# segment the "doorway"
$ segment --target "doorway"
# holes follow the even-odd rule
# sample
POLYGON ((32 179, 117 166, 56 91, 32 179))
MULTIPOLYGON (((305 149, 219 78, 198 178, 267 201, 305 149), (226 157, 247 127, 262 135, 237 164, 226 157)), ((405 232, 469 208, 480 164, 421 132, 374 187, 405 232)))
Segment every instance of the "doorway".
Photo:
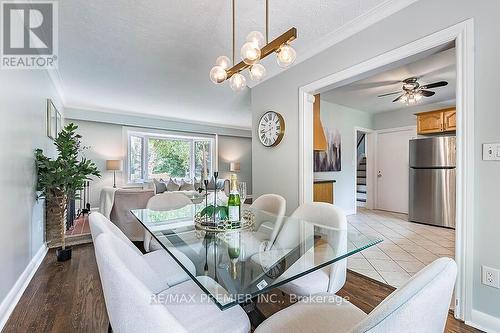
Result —
POLYGON ((312 104, 314 100, 313 94, 344 85, 349 81, 356 77, 440 46, 447 43, 454 42, 456 46, 457 69, 456 109, 457 121, 457 191, 456 258, 458 273, 455 291, 456 298, 455 317, 465 321, 470 321, 472 313, 473 263, 473 250, 466 244, 472 244, 473 240, 474 200, 474 87, 474 45, 473 20, 470 19, 430 35, 346 69, 322 78, 299 88, 299 204, 312 201, 312 183, 313 179, 312 160, 312 104))

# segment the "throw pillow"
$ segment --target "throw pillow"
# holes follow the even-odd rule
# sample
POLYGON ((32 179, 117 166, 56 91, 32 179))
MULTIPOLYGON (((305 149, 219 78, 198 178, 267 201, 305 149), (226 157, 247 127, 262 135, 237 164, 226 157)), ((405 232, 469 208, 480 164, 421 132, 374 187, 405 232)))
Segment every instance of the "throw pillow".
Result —
POLYGON ((194 191, 195 189, 194 184, 192 183, 187 182, 184 180, 182 180, 180 186, 179 190, 182 191, 194 191))
POLYGON ((166 185, 167 191, 179 191, 180 185, 175 181, 171 177, 166 185))
POLYGON ((155 189, 155 194, 159 194, 164 192, 167 191, 167 187, 165 183, 162 181, 155 179, 153 179, 153 181, 155 189))
POLYGON ((196 178, 196 176, 193 180, 195 190, 197 190, 202 187, 201 180, 199 182, 196 178))

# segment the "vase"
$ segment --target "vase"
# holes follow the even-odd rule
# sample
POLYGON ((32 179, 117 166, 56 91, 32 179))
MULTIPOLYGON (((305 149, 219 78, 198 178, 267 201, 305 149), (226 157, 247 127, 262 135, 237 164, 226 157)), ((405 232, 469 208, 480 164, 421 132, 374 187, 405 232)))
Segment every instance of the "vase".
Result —
MULTIPOLYGON (((65 238, 64 238, 66 229, 65 225, 66 219, 67 197, 64 192, 56 189, 49 192, 46 198, 46 240, 49 248, 53 248, 61 246, 62 250, 65 250, 65 238)), ((67 255, 62 256, 67 258, 67 255)))

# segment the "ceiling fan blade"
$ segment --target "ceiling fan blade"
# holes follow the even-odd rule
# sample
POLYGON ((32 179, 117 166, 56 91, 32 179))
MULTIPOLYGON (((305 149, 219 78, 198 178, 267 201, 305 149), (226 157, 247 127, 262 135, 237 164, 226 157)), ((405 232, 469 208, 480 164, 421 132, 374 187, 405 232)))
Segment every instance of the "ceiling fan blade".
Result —
POLYGON ((448 85, 448 82, 446 81, 441 81, 437 82, 421 86, 420 88, 423 89, 428 89, 440 87, 448 85))
POLYGON ((435 93, 435 92, 427 90, 420 90, 420 92, 422 95, 422 96, 426 97, 430 97, 434 95, 435 93))
POLYGON ((401 95, 392 101, 392 102, 396 102, 400 100, 405 94, 403 94, 401 95))
POLYGON ((387 94, 378 95, 378 97, 383 97, 387 96, 401 93, 401 91, 396 91, 398 92, 386 93, 387 94))

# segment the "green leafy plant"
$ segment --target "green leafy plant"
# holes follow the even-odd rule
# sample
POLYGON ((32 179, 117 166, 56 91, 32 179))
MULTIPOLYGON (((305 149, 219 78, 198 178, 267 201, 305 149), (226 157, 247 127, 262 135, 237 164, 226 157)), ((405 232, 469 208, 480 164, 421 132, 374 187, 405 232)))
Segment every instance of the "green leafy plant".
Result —
POLYGON ((226 206, 216 206, 214 209, 214 205, 209 205, 202 209, 201 213, 200 211, 200 216, 202 217, 206 216, 213 219, 214 213, 215 210, 215 214, 219 216, 220 220, 227 220, 229 215, 228 212, 228 207, 226 206))
POLYGON ((35 157, 37 173, 37 191, 40 191, 39 197, 44 197, 47 201, 47 216, 59 220, 61 237, 61 247, 65 250, 65 226, 64 215, 66 211, 68 199, 79 199, 78 192, 84 188, 86 181, 91 180, 90 176, 100 177, 101 175, 95 164, 84 157, 80 157, 82 149, 81 142, 81 135, 76 133, 78 126, 72 123, 70 123, 62 130, 54 141, 58 154, 56 159, 45 156, 43 150, 37 148, 35 152, 35 157))

